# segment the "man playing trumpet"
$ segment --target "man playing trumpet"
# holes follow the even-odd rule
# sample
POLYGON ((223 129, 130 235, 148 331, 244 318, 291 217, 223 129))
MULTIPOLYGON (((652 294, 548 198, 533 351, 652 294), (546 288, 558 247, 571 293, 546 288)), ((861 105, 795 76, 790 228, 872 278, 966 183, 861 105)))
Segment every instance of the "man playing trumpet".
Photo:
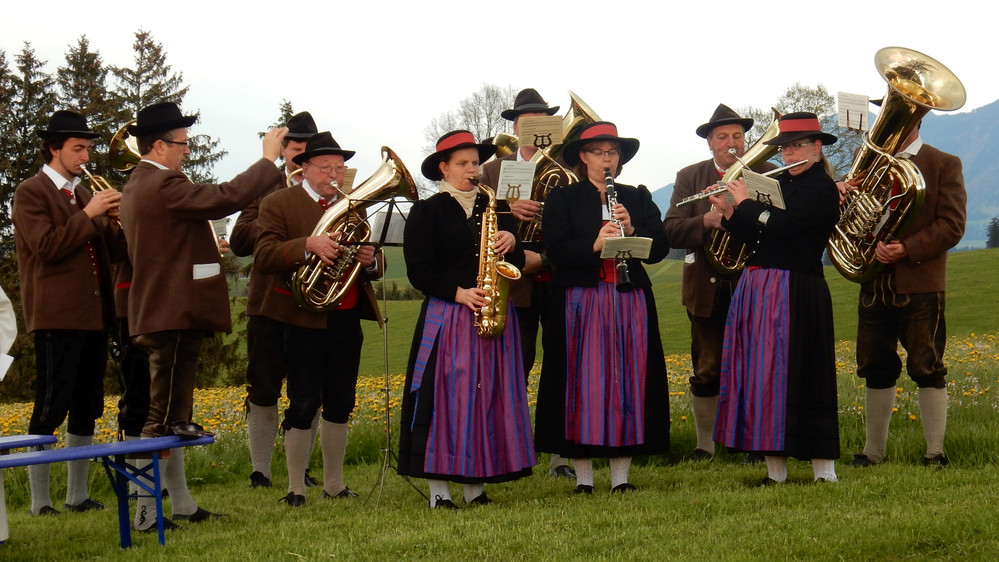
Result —
POLYGON ((322 408, 320 439, 323 455, 323 498, 349 498, 358 496, 343 483, 343 462, 347 440, 347 423, 355 405, 355 391, 363 336, 360 319, 378 320, 378 306, 369 280, 378 276, 374 247, 367 245, 359 247, 355 257, 364 269, 332 311, 312 310, 297 306, 289 280, 295 271, 314 256, 331 267, 344 248, 336 240, 340 232, 311 235, 328 207, 337 199, 346 168, 344 164, 355 153, 341 148, 328 131, 310 137, 304 152, 294 157, 294 163, 302 165, 304 180, 300 186, 279 190, 263 199, 260 207, 254 269, 270 277, 271 283, 263 298, 261 313, 280 324, 283 335, 289 405, 283 422, 289 485, 284 501, 296 508, 306 503, 304 477, 314 438, 311 427, 317 411, 322 408))

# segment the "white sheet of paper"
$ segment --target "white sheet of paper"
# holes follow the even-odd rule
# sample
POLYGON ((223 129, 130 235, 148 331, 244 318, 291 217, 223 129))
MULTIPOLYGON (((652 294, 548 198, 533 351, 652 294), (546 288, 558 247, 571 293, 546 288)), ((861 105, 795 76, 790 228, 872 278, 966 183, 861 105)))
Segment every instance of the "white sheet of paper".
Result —
MULTIPOLYGON (((0 381, 3 381, 6 375, 6 374, 13 362, 13 357, 3 353, 0 357, 0 381)), ((3 506, 0 506, 0 509, 3 509, 3 506)))
POLYGON ((211 263, 207 264, 193 264, 193 279, 198 280, 213 277, 221 273, 221 266, 217 263, 211 263))
POLYGON ((530 199, 536 163, 528 161, 520 161, 508 160, 502 162, 497 186, 490 186, 496 189, 498 199, 505 200, 530 199))
POLYGON ((563 143, 562 122, 562 117, 555 115, 550 116, 539 116, 525 117, 520 120, 518 127, 519 131, 518 138, 521 145, 535 146, 542 149, 563 143))
POLYGON ((843 92, 838 92, 837 96, 838 102, 838 126, 857 131, 867 131, 869 128, 869 98, 865 95, 854 94, 843 92))
POLYGON ((747 191, 750 199, 762 202, 768 205, 781 210, 786 209, 785 204, 780 187, 779 181, 773 178, 764 176, 749 170, 745 170, 743 176, 746 182, 747 191))

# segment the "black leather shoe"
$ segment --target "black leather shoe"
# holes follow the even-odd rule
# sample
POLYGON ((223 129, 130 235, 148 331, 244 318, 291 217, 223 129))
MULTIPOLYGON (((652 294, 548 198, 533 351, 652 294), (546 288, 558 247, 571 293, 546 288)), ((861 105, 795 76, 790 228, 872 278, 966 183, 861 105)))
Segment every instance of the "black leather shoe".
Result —
POLYGON ((560 465, 550 469, 549 474, 557 478, 575 479, 576 475, 575 471, 568 465, 560 465))
POLYGON ((170 424, 170 430, 173 434, 183 438, 199 438, 205 436, 215 436, 212 432, 205 430, 203 426, 192 421, 181 421, 170 424))
POLYGON ((360 496, 348 488, 345 488, 336 494, 328 494, 324 489, 322 492, 320 497, 323 499, 333 499, 356 498, 360 496))
POLYGON ((465 503, 471 505, 487 505, 493 503, 493 501, 487 497, 487 496, 483 491, 483 493, 469 501, 465 503))
POLYGON ((188 515, 174 514, 173 519, 181 521, 188 521, 192 523, 196 523, 205 521, 209 519, 217 519, 226 517, 226 514, 210 512, 199 506, 193 514, 188 515))
MULTIPOLYGON (((164 518, 164 531, 170 531, 183 529, 182 526, 175 523, 169 518, 164 518)), ((145 533, 157 533, 157 528, 155 519, 150 527, 144 528, 135 528, 134 530, 138 532, 145 533)))
POLYGON ((35 515, 40 515, 53 516, 60 515, 60 511, 51 506, 47 505, 40 508, 38 513, 35 515))
POLYGON ((853 460, 850 464, 851 467, 858 468, 863 468, 876 465, 874 464, 878 464, 870 460, 870 458, 866 455, 862 453, 860 454, 855 454, 853 460))
POLYGON ((318 481, 309 474, 309 470, 306 468, 304 479, 306 487, 318 487, 319 485, 318 481))
POLYGON ((696 448, 691 455, 689 459, 693 462, 705 461, 713 459, 713 455, 709 452, 699 448, 696 448))
POLYGON ((262 474, 260 471, 253 471, 250 476, 251 484, 251 488, 255 488, 259 487, 268 488, 272 487, 272 483, 270 479, 262 474))
POLYGON ((83 512, 93 510, 100 510, 105 509, 105 504, 88 497, 88 498, 76 505, 64 504, 64 509, 73 512, 83 512))
POLYGON ((765 458, 763 454, 755 452, 750 452, 745 454, 742 463, 744 465, 748 465, 757 464, 765 462, 765 458))
POLYGON ((613 487, 611 490, 612 493, 620 493, 622 494, 626 492, 633 491, 637 491, 637 488, 631 483, 626 482, 613 487))
POLYGON ((580 484, 575 487, 573 494, 578 495, 591 495, 593 492, 593 485, 586 485, 580 484))
POLYGON ((939 468, 943 468, 949 464, 949 460, 943 453, 939 453, 933 457, 922 457, 922 464, 928 466, 934 466, 939 468))
POLYGON ((459 510, 459 507, 453 503, 453 501, 449 499, 444 499, 440 496, 436 496, 434 504, 433 509, 444 509, 456 511, 459 510))
POLYGON ((300 507, 305 505, 306 501, 305 496, 289 492, 286 496, 279 499, 278 502, 282 501, 286 502, 289 506, 294 507, 300 507))

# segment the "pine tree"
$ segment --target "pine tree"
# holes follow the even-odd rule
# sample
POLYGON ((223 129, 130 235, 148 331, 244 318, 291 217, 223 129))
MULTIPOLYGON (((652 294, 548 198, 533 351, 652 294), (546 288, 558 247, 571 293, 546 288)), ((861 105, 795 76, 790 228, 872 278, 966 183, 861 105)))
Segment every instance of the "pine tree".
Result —
POLYGON ((995 248, 999 247, 999 218, 993 217, 990 221, 987 227, 987 237, 986 248, 995 248))
POLYGON ((104 176, 115 185, 122 185, 126 179, 124 175, 111 170, 107 162, 108 144, 111 138, 125 122, 125 113, 112 97, 107 95, 108 68, 104 65, 99 53, 91 50, 89 40, 82 34, 76 45, 71 47, 66 55, 66 64, 57 69, 57 81, 59 88, 59 102, 62 107, 80 112, 87 118, 90 127, 101 134, 101 138, 95 139, 91 151, 91 161, 88 168, 91 172, 104 176))

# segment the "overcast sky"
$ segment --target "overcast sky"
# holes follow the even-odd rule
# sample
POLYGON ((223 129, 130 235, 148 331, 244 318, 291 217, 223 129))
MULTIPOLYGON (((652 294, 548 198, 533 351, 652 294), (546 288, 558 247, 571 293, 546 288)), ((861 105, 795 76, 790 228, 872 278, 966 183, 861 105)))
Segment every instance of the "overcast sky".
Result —
POLYGON ((695 135, 695 128, 708 120, 716 105, 768 107, 794 82, 880 98, 887 89, 872 63, 880 47, 898 45, 921 51, 945 64, 963 81, 968 93, 966 112, 999 99, 993 20, 970 2, 714 2, 594 1, 513 3, 461 2, 327 2, 243 3, 231 12, 210 1, 118 5, 112 10, 59 0, 37 5, 6 3, 0 23, 0 45, 10 65, 27 40, 52 72, 63 62, 67 49, 84 32, 108 65, 132 65, 134 32, 144 28, 164 47, 168 62, 190 87, 183 110, 201 112, 202 120, 191 132, 213 134, 230 153, 215 172, 227 180, 261 155, 257 133, 275 120, 282 100, 290 100, 296 110, 310 110, 322 130, 331 130, 342 146, 355 150, 359 180, 368 177, 377 165, 382 144, 394 148, 414 175, 419 174, 425 125, 485 83, 537 88, 551 105, 568 106, 568 89, 578 93, 603 119, 616 122, 621 135, 641 139, 640 153, 625 168, 620 181, 657 188, 672 182, 679 168, 708 157, 706 142, 695 135), (523 17, 512 14, 514 5, 527 8, 523 17))

